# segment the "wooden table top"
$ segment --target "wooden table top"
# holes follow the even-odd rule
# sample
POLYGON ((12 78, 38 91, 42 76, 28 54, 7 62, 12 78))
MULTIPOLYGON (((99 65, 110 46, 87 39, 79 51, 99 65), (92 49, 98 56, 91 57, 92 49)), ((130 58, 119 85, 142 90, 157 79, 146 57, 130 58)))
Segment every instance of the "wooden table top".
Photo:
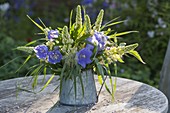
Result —
MULTIPOLYGON (((60 105, 58 102, 59 98, 58 93, 59 95, 59 90, 53 91, 59 83, 60 82, 56 82, 57 78, 58 77, 55 77, 46 89, 40 93, 36 94, 34 94, 22 91, 19 92, 17 98, 16 97, 16 83, 22 83, 23 86, 25 86, 29 83, 29 79, 19 78, 12 79, 3 81, 0 81, 0 113, 55 113, 167 113, 168 109, 168 101, 166 97, 162 92, 155 88, 146 84, 132 80, 121 78, 117 78, 117 87, 115 95, 115 101, 113 102, 111 101, 111 97, 105 89, 106 88, 103 88, 100 94, 99 98, 99 102, 94 105, 90 106, 79 107, 75 107, 60 105)), ((39 76, 38 81, 40 82, 35 90, 39 91, 43 86, 43 84, 41 83, 43 76, 39 76)), ((97 91, 99 90, 100 86, 98 82, 97 81, 97 76, 95 76, 96 85, 97 91)), ((46 80, 50 78, 50 75, 46 76, 46 80)), ((107 79, 107 83, 109 82, 107 79)))

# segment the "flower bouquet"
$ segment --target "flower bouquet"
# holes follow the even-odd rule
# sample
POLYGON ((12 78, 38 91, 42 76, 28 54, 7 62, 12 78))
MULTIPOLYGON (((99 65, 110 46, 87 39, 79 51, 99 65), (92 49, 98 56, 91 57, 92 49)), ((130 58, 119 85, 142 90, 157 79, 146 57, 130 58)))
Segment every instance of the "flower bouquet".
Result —
MULTIPOLYGON (((73 105, 85 105, 97 102, 98 95, 96 89, 94 79, 94 75, 98 76, 98 80, 101 85, 101 89, 104 86, 113 98, 116 88, 116 78, 112 82, 112 77, 110 69, 110 65, 115 68, 115 76, 117 76, 116 65, 117 61, 123 63, 123 55, 129 54, 137 58, 140 62, 144 63, 137 51, 134 50, 138 45, 137 43, 129 45, 123 42, 123 43, 118 44, 118 39, 117 37, 137 31, 130 31, 119 33, 114 32, 110 27, 117 24, 124 22, 120 21, 115 22, 117 18, 110 21, 102 25, 104 10, 101 10, 98 15, 95 23, 92 25, 89 17, 85 12, 82 19, 82 10, 81 6, 77 6, 76 11, 75 23, 72 23, 73 15, 73 11, 71 11, 70 16, 70 21, 69 26, 65 26, 62 28, 57 27, 55 30, 50 27, 46 27, 42 21, 40 20, 43 26, 41 26, 33 20, 28 16, 28 17, 37 27, 41 29, 42 33, 38 33, 45 35, 44 38, 32 41, 24 46, 17 47, 17 49, 29 53, 29 54, 24 63, 24 64, 29 60, 34 57, 35 57, 41 61, 33 67, 34 69, 30 74, 33 78, 32 88, 34 88, 37 84, 37 79, 41 70, 44 70, 44 75, 46 75, 47 69, 50 69, 51 78, 48 80, 42 88, 41 91, 48 85, 55 76, 59 76, 60 85, 55 87, 60 88, 60 102, 64 104, 73 105), (112 87, 108 87, 105 81, 107 77, 109 77, 110 85, 112 87)), ((100 90, 98 94, 102 91, 100 90)))

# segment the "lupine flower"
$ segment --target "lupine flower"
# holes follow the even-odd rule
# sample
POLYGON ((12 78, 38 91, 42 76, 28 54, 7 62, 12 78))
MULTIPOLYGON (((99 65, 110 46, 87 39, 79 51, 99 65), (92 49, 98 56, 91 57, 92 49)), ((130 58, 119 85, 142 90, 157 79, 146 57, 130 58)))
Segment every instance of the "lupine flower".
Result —
POLYGON ((77 59, 78 64, 82 66, 84 69, 86 66, 86 65, 91 63, 93 61, 89 58, 92 56, 92 51, 87 48, 85 48, 81 49, 77 54, 76 53, 77 59))
POLYGON ((48 52, 48 47, 45 45, 39 45, 35 47, 34 50, 36 54, 36 56, 40 59, 46 59, 48 52))
POLYGON ((55 50, 48 52, 48 62, 52 64, 55 64, 60 62, 62 58, 62 55, 58 49, 55 49, 55 50))
POLYGON ((54 38, 58 38, 59 33, 58 30, 51 30, 49 31, 48 32, 48 36, 47 36, 50 41, 51 39, 51 42, 54 38))

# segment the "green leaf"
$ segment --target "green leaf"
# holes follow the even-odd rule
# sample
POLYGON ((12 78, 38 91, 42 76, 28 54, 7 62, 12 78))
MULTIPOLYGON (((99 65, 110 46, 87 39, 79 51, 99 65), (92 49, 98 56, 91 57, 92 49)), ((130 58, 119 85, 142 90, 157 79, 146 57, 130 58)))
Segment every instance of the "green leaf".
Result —
MULTIPOLYGON (((73 10, 71 10, 70 15, 70 19, 69 28, 71 29, 72 25, 72 18, 73 10)), ((71 32, 71 31, 70 29, 70 34, 71 32)))
POLYGON ((95 64, 96 62, 98 76, 102 76, 101 77, 99 77, 100 82, 99 80, 100 83, 101 81, 101 79, 100 78, 102 78, 102 82, 104 82, 101 84, 104 84, 106 89, 108 92, 108 93, 112 95, 111 91, 110 90, 105 82, 104 77, 104 72, 103 68, 100 63, 99 63, 97 59, 95 59, 95 64))
POLYGON ((103 26, 106 26, 107 25, 120 18, 121 17, 117 17, 113 19, 104 24, 103 26))
POLYGON ((33 40, 35 41, 32 41, 26 44, 25 46, 28 46, 33 44, 37 42, 37 40, 33 40))
POLYGON ((30 42, 25 45, 26 46, 32 45, 33 44, 39 41, 45 40, 46 42, 46 38, 40 38, 42 39, 35 40, 30 42))
POLYGON ((144 64, 146 64, 142 59, 138 52, 134 50, 130 50, 132 51, 127 52, 137 58, 138 60, 144 64))
POLYGON ((43 91, 49 84, 53 79, 55 75, 55 72, 46 83, 39 92, 43 91))
POLYGON ((112 38, 124 35, 132 33, 135 33, 139 31, 125 31, 127 32, 118 33, 111 35, 108 37, 112 38))
POLYGON ((118 60, 118 61, 122 63, 124 63, 123 59, 120 57, 116 59, 118 60))
POLYGON ((43 84, 46 76, 46 73, 47 69, 45 64, 43 72, 44 76, 42 80, 42 82, 43 84))
MULTIPOLYGON (((113 91, 113 95, 115 95, 117 84, 117 65, 118 64, 114 63, 114 71, 115 75, 114 82, 113 91)), ((113 98, 112 98, 113 100, 115 99, 113 98)))
POLYGON ((15 49, 26 52, 31 54, 33 52, 34 48, 35 47, 28 47, 24 46, 20 46, 15 49))
POLYGON ((27 15, 27 16, 37 27, 43 31, 44 31, 44 28, 42 27, 37 23, 33 20, 27 15))
POLYGON ((133 51, 134 49, 138 47, 138 43, 134 43, 136 44, 130 44, 132 45, 125 46, 124 51, 125 53, 129 53, 129 51, 133 51))
POLYGON ((75 73, 73 79, 74 86, 74 90, 75 96, 76 99, 77 94, 77 90, 76 77, 77 77, 75 73))
POLYGON ((34 80, 32 84, 32 88, 34 89, 37 85, 38 78, 38 74, 37 72, 34 76, 34 80))
POLYGON ((37 67, 30 75, 33 75, 33 78, 34 80, 32 84, 32 88, 34 89, 37 85, 38 75, 40 71, 40 69, 41 69, 43 65, 41 65, 37 67))
POLYGON ((111 91, 112 101, 114 98, 114 87, 111 74, 108 62, 105 62, 106 69, 108 76, 109 74, 109 79, 111 87, 111 91))
POLYGON ((24 57, 26 56, 19 56, 15 58, 6 63, 0 67, 0 69, 11 63, 19 58, 24 57))
POLYGON ((28 55, 28 56, 22 65, 18 68, 16 72, 17 72, 28 62, 32 55, 28 55))
POLYGON ((100 11, 98 15, 96 20, 95 25, 93 28, 95 30, 100 31, 100 28, 103 20, 104 10, 103 9, 101 10, 100 11))
POLYGON ((84 35, 78 39, 74 41, 76 42, 74 43, 78 43, 85 40, 86 39, 91 35, 89 34, 85 34, 87 35, 84 35))
POLYGON ((98 81, 102 86, 103 80, 101 75, 98 75, 98 81))
POLYGON ((18 91, 22 91, 30 93, 36 94, 36 93, 30 90, 24 88, 18 87, 17 88, 18 91))
MULTIPOLYGON (((79 76, 78 74, 80 81, 80 83, 82 88, 83 98, 84 96, 84 87, 81 74, 79 76)), ((87 76, 88 76, 88 75, 87 74, 87 76)))
POLYGON ((39 20, 45 28, 47 28, 43 22, 40 18, 38 18, 39 20))
POLYGON ((103 30, 103 28, 115 25, 125 22, 123 21, 117 21, 119 22, 115 22, 102 26, 101 30, 102 28, 103 30))
POLYGON ((62 69, 60 76, 60 93, 58 94, 61 94, 62 87, 62 83, 64 79, 64 72, 66 68, 66 62, 65 62, 62 69))

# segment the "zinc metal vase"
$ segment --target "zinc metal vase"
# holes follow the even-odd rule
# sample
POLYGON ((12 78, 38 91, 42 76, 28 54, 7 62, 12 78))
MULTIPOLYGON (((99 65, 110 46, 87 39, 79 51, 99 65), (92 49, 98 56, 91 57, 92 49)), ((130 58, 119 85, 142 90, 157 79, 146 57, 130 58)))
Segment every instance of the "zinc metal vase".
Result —
POLYGON ((82 106, 86 105, 95 104, 97 101, 97 95, 95 83, 93 71, 90 69, 91 70, 84 71, 81 73, 82 81, 84 88, 84 97, 83 94, 82 87, 79 77, 76 78, 76 95, 75 97, 74 81, 70 79, 64 80, 62 83, 62 89, 60 93, 60 103, 64 105, 77 106, 82 106))

